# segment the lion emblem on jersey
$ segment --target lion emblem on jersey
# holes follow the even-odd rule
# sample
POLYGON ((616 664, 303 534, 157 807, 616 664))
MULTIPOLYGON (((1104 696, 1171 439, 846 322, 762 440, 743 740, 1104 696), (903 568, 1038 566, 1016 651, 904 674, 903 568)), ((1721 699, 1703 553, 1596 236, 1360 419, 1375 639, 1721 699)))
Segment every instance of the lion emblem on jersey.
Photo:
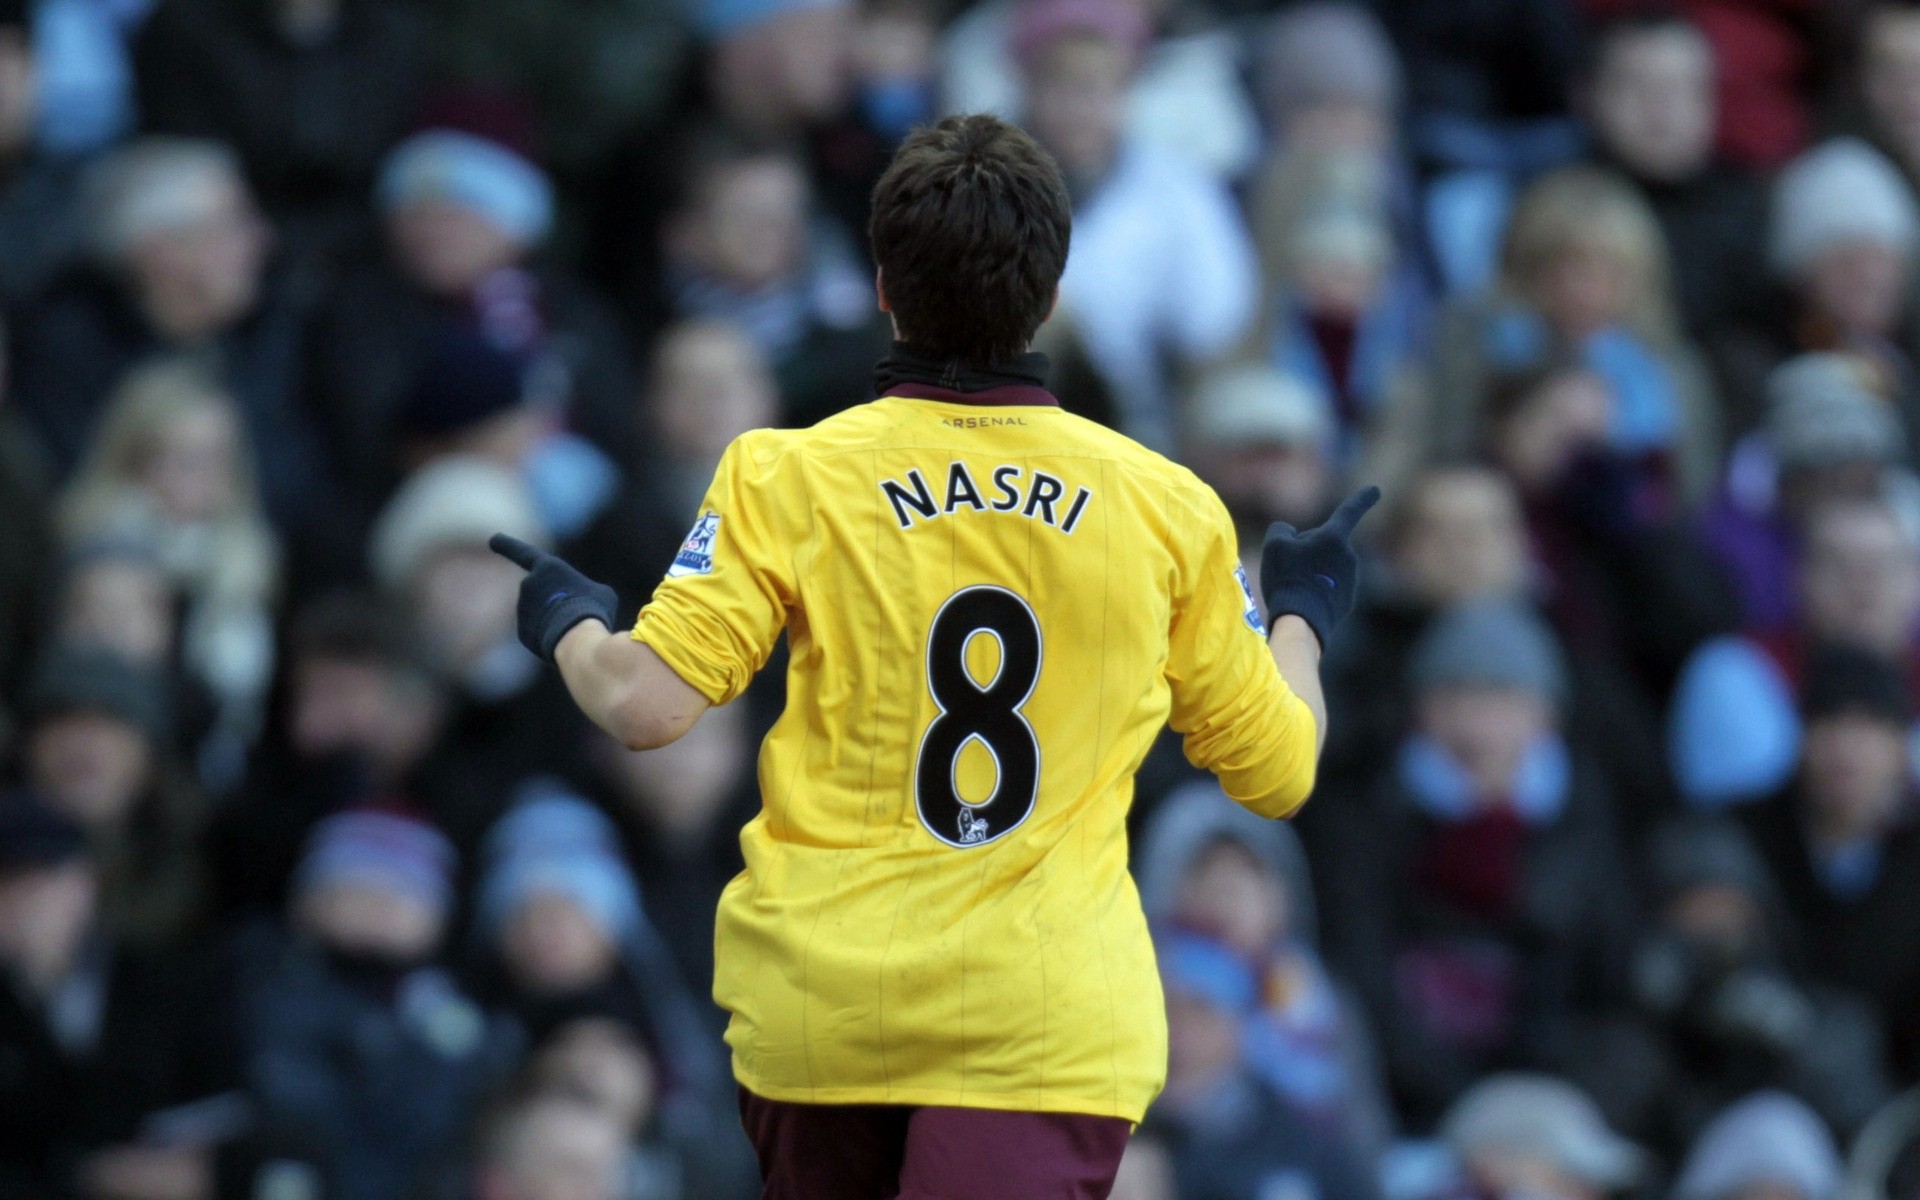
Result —
POLYGON ((974 845, 986 840, 990 831, 990 824, 988 820, 978 816, 972 807, 962 804, 959 809, 957 822, 960 836, 959 840, 962 845, 974 845))
POLYGON ((710 574, 713 567, 713 547, 720 519, 719 514, 710 512, 702 515, 687 536, 667 573, 669 577, 710 574))

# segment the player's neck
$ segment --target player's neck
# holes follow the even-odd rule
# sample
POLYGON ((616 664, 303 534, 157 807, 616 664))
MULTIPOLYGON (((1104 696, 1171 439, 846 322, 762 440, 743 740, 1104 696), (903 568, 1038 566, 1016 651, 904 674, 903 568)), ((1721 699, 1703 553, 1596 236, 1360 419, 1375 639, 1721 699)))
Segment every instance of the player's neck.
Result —
POLYGON ((1058 402, 1044 387, 1048 364, 1045 355, 1031 352, 1005 363, 977 364, 955 359, 943 359, 924 354, 906 342, 895 341, 888 356, 875 365, 874 382, 876 397, 901 396, 959 403, 1057 406, 1058 402))

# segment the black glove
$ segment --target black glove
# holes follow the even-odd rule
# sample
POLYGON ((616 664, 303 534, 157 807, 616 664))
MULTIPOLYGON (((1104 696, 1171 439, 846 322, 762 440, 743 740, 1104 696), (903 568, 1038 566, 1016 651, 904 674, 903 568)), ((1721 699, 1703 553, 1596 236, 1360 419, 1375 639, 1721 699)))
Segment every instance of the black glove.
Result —
POLYGON ((516 538, 497 532, 489 541, 489 549, 529 571, 520 588, 518 603, 518 637, 524 646, 542 659, 552 663, 554 649, 562 638, 577 622, 596 618, 612 630, 618 598, 612 588, 590 579, 559 557, 542 551, 516 538))
POLYGON ((1368 487, 1346 499, 1325 523, 1302 534, 1287 522, 1276 522, 1267 530, 1259 576, 1271 619, 1290 613, 1301 617, 1310 626, 1324 649, 1337 623, 1351 612, 1355 601, 1358 559, 1350 543, 1357 522, 1381 498, 1379 487, 1368 487))

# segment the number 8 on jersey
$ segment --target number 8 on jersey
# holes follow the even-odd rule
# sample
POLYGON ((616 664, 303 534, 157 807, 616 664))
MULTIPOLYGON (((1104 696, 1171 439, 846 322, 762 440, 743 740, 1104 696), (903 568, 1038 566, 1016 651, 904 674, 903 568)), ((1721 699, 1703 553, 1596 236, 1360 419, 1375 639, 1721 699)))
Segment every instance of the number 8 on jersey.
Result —
POLYGON ((1037 685, 1042 659, 1042 637, 1037 619, 1025 600, 1004 588, 982 585, 956 591, 940 608, 929 629, 926 663, 928 686, 939 711, 922 736, 915 771, 916 806, 922 822, 935 837, 953 847, 976 847, 1006 835, 1024 821, 1034 806, 1040 779, 1040 745, 1021 709, 1037 685), (959 768, 963 749, 977 740, 992 758, 996 777, 991 793, 977 803, 969 803, 960 793, 959 768), (990 635, 998 645, 998 661, 990 680, 977 681, 967 659, 975 636, 990 635))

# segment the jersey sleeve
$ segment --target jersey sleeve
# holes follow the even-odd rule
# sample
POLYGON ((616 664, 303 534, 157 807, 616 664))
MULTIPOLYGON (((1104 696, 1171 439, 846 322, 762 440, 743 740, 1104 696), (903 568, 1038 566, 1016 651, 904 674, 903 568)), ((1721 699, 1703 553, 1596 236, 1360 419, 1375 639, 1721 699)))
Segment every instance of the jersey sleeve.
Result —
POLYGON ((791 560, 798 541, 786 524, 805 509, 805 496, 784 496, 780 478, 756 455, 755 433, 736 440, 723 455, 695 523, 650 603, 641 610, 631 636, 651 647, 683 679, 717 706, 737 698, 771 653, 795 603, 795 574, 791 560))
POLYGON ((1317 762, 1317 732, 1312 712, 1287 684, 1275 664, 1251 587, 1239 563, 1232 524, 1222 504, 1209 494, 1192 527, 1204 531, 1180 560, 1166 672, 1172 696, 1170 723, 1182 736, 1189 761, 1216 774, 1228 796, 1260 815, 1275 818, 1288 816, 1305 801, 1313 786, 1317 762))

